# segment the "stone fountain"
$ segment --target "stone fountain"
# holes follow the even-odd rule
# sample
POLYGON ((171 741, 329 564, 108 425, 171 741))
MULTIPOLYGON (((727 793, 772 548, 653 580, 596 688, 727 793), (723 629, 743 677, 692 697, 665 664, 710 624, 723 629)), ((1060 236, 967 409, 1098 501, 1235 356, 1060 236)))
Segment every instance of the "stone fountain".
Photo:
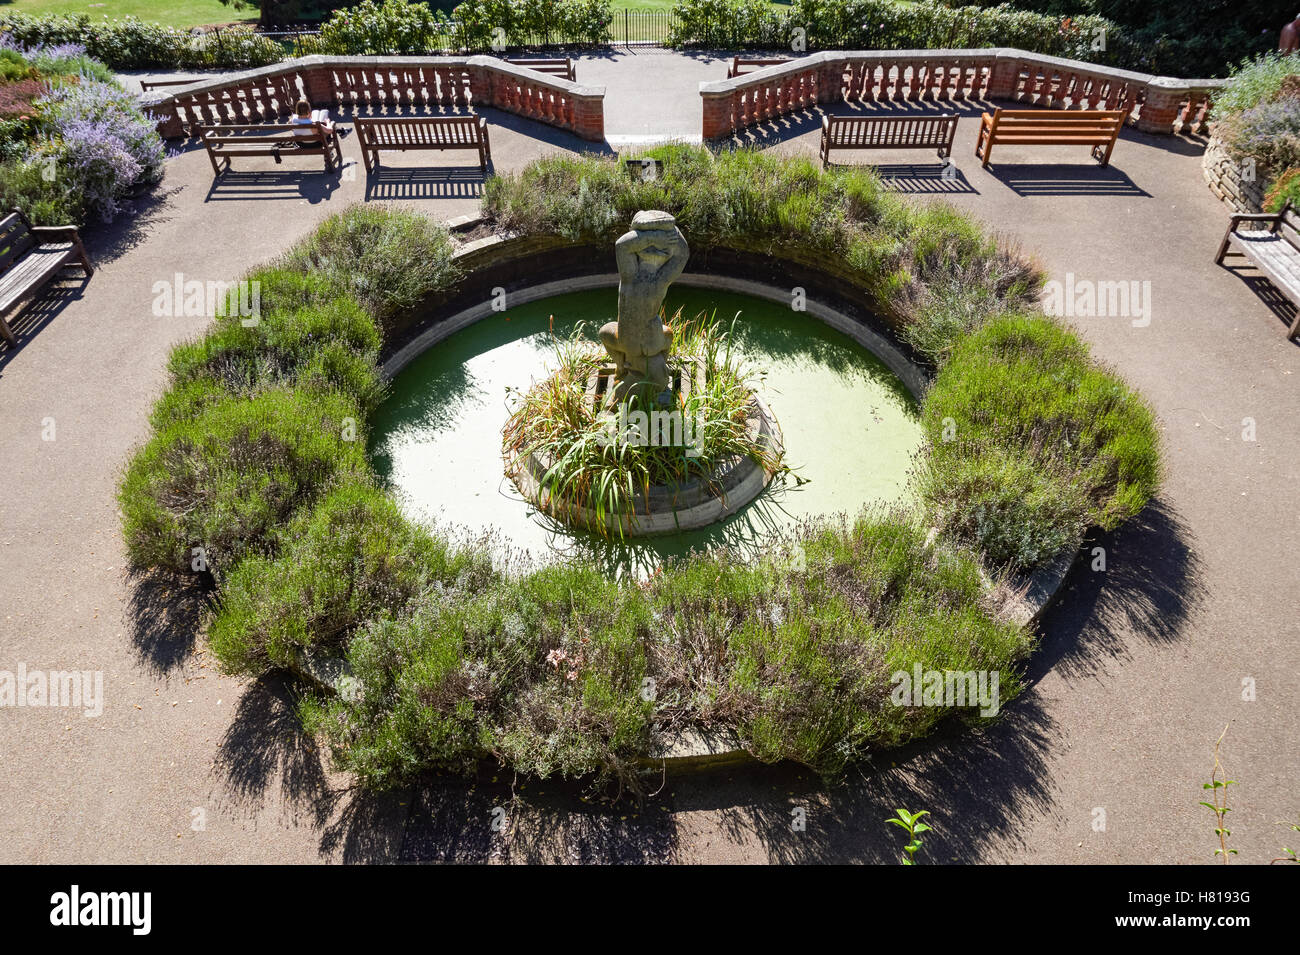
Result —
MULTIPOLYGON (((690 395, 706 388, 704 358, 695 355, 670 356, 674 331, 663 322, 663 302, 672 283, 682 274, 689 256, 689 246, 671 213, 648 209, 637 213, 629 230, 614 243, 619 279, 617 319, 600 327, 599 338, 613 363, 598 366, 587 383, 587 394, 593 412, 604 417, 611 435, 626 435, 630 406, 648 404, 669 409, 683 409, 690 395)), ((755 499, 769 484, 775 472, 747 455, 737 455, 715 462, 708 474, 683 485, 651 486, 636 496, 631 510, 620 518, 624 533, 633 537, 695 529, 724 519, 755 499)), ((783 443, 778 425, 760 396, 754 393, 745 422, 752 442, 765 445, 779 459, 783 443)), ((553 462, 532 454, 510 475, 525 497, 545 512, 547 502, 540 482, 553 462)), ((572 507, 563 514, 565 522, 597 530, 600 524, 595 513, 572 507)), ((693 440, 689 421, 677 432, 689 446, 693 440)), ((646 413, 638 407, 631 415, 646 413)))

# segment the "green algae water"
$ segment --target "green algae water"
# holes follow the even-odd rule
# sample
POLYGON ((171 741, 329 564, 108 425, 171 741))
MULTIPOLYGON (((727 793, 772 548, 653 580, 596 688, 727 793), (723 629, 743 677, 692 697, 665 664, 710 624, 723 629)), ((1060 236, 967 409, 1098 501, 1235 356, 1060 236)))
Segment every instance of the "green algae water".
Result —
POLYGON ((808 519, 899 502, 905 494, 911 457, 922 441, 916 405, 900 381, 869 351, 808 315, 757 298, 676 285, 664 301, 667 315, 709 313, 731 329, 733 346, 783 430, 787 464, 798 477, 778 477, 756 501, 738 513, 708 528, 658 537, 613 542, 556 525, 525 502, 503 472, 501 432, 510 412, 510 391, 526 391, 554 368, 554 342, 581 324, 589 338, 616 314, 617 290, 612 288, 567 294, 516 307, 464 329, 416 358, 391 383, 389 396, 374 418, 371 452, 374 463, 410 518, 473 538, 488 537, 493 545, 537 563, 574 554, 594 557, 614 573, 645 573, 670 557, 721 544, 752 555, 777 536, 808 519))

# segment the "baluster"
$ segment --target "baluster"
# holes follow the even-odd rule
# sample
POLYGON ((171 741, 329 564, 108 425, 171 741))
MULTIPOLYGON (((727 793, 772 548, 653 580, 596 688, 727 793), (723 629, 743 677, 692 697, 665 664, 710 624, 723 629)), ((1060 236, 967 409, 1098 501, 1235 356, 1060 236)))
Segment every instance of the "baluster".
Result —
POLYGON ((934 98, 936 101, 948 98, 948 87, 950 79, 950 71, 952 68, 949 64, 945 63, 938 69, 937 82, 937 86, 935 87, 934 98))
POLYGON ((903 100, 904 96, 903 91, 903 87, 906 80, 907 63, 902 60, 895 60, 893 67, 895 74, 890 89, 889 97, 890 102, 903 100))

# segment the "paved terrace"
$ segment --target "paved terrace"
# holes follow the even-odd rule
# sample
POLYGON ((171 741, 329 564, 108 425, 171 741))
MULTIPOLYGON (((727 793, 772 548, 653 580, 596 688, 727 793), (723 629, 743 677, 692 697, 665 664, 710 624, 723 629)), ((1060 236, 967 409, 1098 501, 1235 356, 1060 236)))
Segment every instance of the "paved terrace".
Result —
MULTIPOLYGON (((134 217, 94 233, 90 247, 99 269, 87 287, 73 281, 15 322, 21 348, 0 351, 0 453, 7 485, 0 502, 0 666, 104 670, 107 708, 97 720, 54 709, 0 711, 0 862, 202 862, 638 860, 894 862, 900 841, 882 822, 898 806, 931 810, 937 830, 925 842, 929 860, 975 862, 1211 862, 1212 816, 1198 804, 1216 736, 1230 724, 1223 757, 1235 788, 1233 842, 1244 863, 1272 859, 1300 809, 1300 711, 1293 705, 1300 641, 1295 609, 1296 475, 1300 473, 1300 347, 1285 342, 1283 320, 1252 283, 1211 264, 1229 214, 1200 179, 1200 141, 1124 132, 1109 169, 1098 169, 1083 149, 996 149, 991 172, 973 160, 974 119, 963 120, 957 135, 958 178, 940 179, 932 152, 877 152, 899 190, 954 202, 1020 242, 1056 278, 1151 281, 1152 320, 1143 328, 1124 318, 1073 319, 1082 336, 1156 404, 1166 441, 1168 477, 1158 502, 1114 537, 1096 541, 1109 555, 1105 574, 1080 566, 1045 623, 1028 690, 991 729, 925 743, 856 772, 845 787, 823 792, 810 774, 779 766, 671 779, 646 807, 597 811, 560 783, 519 785, 507 832, 489 831, 490 809, 511 799, 510 778, 452 779, 382 798, 353 794, 296 729, 285 686, 219 676, 176 592, 128 577, 113 496, 129 450, 147 436, 146 412, 163 385, 168 348, 203 329, 203 320, 152 316, 150 285, 179 271, 194 277, 231 276, 272 257, 350 201, 406 202, 441 220, 475 210, 479 176, 469 155, 410 153, 368 192, 363 172, 327 180, 311 159, 248 161, 215 190, 205 153, 187 150, 168 161, 166 180, 134 217), (807 832, 789 830, 793 807, 807 807, 807 832), (1242 702, 1244 677, 1257 681, 1258 699, 1242 702), (1257 441, 1241 440, 1245 417, 1256 420, 1257 441), (1106 810, 1106 832, 1092 831, 1095 807, 1106 810), (45 419, 55 419, 57 440, 42 441, 45 419), (206 812, 205 831, 190 828, 195 809, 206 812)), ((701 58, 639 53, 580 62, 582 81, 607 84, 610 137, 698 131, 701 58), (667 89, 671 111, 648 110, 644 93, 667 89)), ((549 151, 585 148, 577 140, 523 119, 488 112, 497 171, 512 170, 549 151)), ((816 153, 816 116, 762 130, 758 141, 784 153, 816 153)), ((342 146, 351 169, 361 164, 353 135, 342 146)))

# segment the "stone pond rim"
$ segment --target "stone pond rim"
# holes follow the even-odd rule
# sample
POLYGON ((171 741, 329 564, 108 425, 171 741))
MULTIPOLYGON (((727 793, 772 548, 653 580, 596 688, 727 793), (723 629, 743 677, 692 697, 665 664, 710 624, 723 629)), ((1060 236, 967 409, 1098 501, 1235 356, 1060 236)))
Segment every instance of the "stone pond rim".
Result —
MULTIPOLYGON (((453 261, 465 271, 460 281, 412 309, 415 320, 392 328, 383 352, 383 376, 389 381, 421 353, 456 332, 494 313, 490 306, 496 289, 522 294, 530 301, 569 291, 616 286, 619 277, 606 266, 607 250, 559 236, 526 236, 492 233, 466 242, 453 252, 453 261), (483 304, 466 308, 467 301, 483 304)), ((827 270, 827 261, 797 254, 779 256, 735 241, 728 245, 694 250, 679 284, 714 287, 787 302, 795 285, 818 292, 808 296, 808 314, 841 331, 877 356, 919 401, 932 376, 910 348, 896 336, 895 329, 865 303, 866 293, 843 270, 827 270)), ((693 727, 654 741, 642 765, 677 772, 721 768, 756 760, 730 731, 704 731, 693 727)), ((1034 626, 1056 598, 1080 551, 1064 551, 1049 563, 1017 580, 1016 594, 998 611, 997 618, 1024 628, 1034 626)), ((298 653, 296 674, 327 693, 349 693, 354 687, 345 659, 298 653)), ((464 216, 446 223, 453 234, 462 236, 485 226, 482 216, 464 216)))

